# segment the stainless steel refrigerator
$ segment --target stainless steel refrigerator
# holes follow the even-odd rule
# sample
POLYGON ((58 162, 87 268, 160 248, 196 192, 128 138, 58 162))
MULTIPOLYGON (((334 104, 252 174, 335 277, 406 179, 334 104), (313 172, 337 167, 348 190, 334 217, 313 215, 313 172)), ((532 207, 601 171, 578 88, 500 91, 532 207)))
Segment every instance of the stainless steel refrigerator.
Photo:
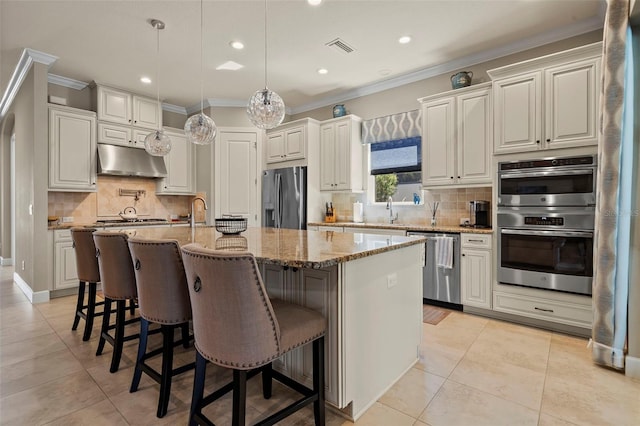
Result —
POLYGON ((306 229, 306 209, 307 167, 291 167, 289 168, 275 169, 264 171, 262 179, 262 226, 267 227, 301 229, 306 229))

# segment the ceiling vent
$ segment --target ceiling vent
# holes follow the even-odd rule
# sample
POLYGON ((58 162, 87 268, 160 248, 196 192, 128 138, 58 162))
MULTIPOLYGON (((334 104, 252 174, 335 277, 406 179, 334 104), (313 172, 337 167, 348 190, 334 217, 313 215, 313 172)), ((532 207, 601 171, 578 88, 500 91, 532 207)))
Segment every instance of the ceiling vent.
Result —
POLYGON ((337 38, 327 43, 326 42, 326 46, 330 47, 344 54, 352 53, 355 49, 343 40, 339 38, 337 38))

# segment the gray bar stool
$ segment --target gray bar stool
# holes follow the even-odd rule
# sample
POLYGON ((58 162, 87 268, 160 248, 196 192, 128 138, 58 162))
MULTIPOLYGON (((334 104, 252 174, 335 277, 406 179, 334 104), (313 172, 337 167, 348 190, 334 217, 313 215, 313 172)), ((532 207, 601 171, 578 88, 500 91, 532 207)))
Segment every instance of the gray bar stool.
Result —
POLYGON ((313 403, 315 425, 325 425, 324 368, 324 340, 326 321, 322 315, 310 309, 276 299, 270 301, 254 257, 251 253, 232 253, 207 249, 194 243, 181 248, 193 313, 193 322, 196 350, 196 367, 189 425, 204 424, 213 424, 202 412, 204 407, 232 390, 233 394, 233 425, 244 425, 246 408, 246 380, 262 371, 263 397, 269 399, 271 395, 273 378, 302 394, 302 398, 266 418, 257 425, 273 425, 307 405, 313 403), (313 346, 313 390, 272 369, 272 362, 291 350, 312 342, 313 346), (233 370, 233 381, 207 396, 203 396, 207 361, 233 370))
MULTIPOLYGON (((125 316, 127 308, 126 301, 135 301, 137 294, 134 270, 127 241, 128 237, 125 232, 117 232, 97 231, 93 234, 103 290, 105 298, 104 312, 99 343, 97 348, 96 355, 101 355, 106 341, 113 345, 112 361, 109 372, 113 373, 118 370, 124 342, 139 338, 139 334, 124 336, 125 326, 139 321, 139 317, 131 318, 127 320, 125 316), (114 325, 110 324, 111 305, 114 300, 116 304, 116 320, 114 325), (108 333, 114 329, 114 336, 108 333)), ((135 312, 135 303, 130 311, 135 312)))
POLYGON ((100 280, 99 264, 96 255, 96 250, 92 234, 97 230, 94 228, 84 228, 74 227, 70 229, 76 260, 77 273, 79 282, 76 310, 72 327, 72 330, 76 330, 79 324, 81 318, 85 320, 85 326, 82 341, 89 341, 93 328, 94 318, 104 314, 101 312, 96 312, 96 307, 104 305, 104 302, 96 302, 96 298, 97 284, 100 280), (88 285, 87 305, 85 303, 85 292, 88 285))
POLYGON ((128 242, 135 271, 141 327, 138 353, 130 392, 137 391, 142 372, 144 372, 161 385, 157 411, 157 417, 162 418, 167 412, 171 386, 172 376, 194 369, 196 363, 189 363, 173 370, 173 347, 182 344, 187 349, 190 340, 189 331, 189 321, 192 316, 185 272, 178 243, 174 240, 148 240, 131 238, 128 242), (158 323, 163 336, 163 347, 146 353, 149 332, 149 323, 158 323), (162 363, 161 372, 154 370, 144 361, 162 353, 162 363), (175 327, 181 327, 182 338, 176 342, 173 337, 175 327))

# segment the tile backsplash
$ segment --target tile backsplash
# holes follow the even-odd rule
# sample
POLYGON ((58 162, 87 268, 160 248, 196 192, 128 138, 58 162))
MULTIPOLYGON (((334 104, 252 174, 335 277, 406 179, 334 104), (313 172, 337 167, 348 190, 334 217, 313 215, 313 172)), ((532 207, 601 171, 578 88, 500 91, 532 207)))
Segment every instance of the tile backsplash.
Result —
MULTIPOLYGON (((118 214, 128 207, 134 207, 138 215, 144 218, 152 218, 169 219, 171 215, 185 215, 190 212, 192 196, 156 195, 156 180, 148 178, 116 177, 111 176, 98 176, 97 183, 98 192, 94 193, 48 192, 48 215, 61 217, 65 216, 74 218, 74 222, 81 223, 92 223, 99 219, 108 219, 119 218, 118 214), (131 196, 119 196, 120 189, 139 190, 144 191, 137 201, 131 196)), ((204 213, 201 203, 197 203, 196 220, 204 220, 204 213)), ((204 194, 197 195, 204 198, 204 194)))
MULTIPOLYGON (((484 200, 492 202, 492 187, 480 187, 476 188, 459 188, 423 190, 424 204, 418 205, 396 203, 393 207, 394 213, 398 213, 398 223, 405 224, 430 224, 431 214, 430 205, 437 201, 439 205, 436 215, 437 224, 445 226, 455 226, 460 224, 460 218, 469 218, 469 201, 476 200, 484 200)), ((366 194, 333 194, 332 201, 339 221, 352 221, 353 217, 352 204, 358 200, 364 203, 364 221, 374 223, 387 223, 389 214, 384 203, 368 204, 366 198, 366 194)))

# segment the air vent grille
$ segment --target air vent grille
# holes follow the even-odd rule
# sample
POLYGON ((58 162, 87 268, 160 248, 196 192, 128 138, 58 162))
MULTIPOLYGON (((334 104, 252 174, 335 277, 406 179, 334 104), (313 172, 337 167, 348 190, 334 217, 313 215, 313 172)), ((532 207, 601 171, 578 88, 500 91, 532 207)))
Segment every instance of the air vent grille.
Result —
POLYGON ((326 42, 326 46, 330 47, 342 53, 352 53, 355 49, 343 40, 339 38, 337 38, 327 43, 326 42))

